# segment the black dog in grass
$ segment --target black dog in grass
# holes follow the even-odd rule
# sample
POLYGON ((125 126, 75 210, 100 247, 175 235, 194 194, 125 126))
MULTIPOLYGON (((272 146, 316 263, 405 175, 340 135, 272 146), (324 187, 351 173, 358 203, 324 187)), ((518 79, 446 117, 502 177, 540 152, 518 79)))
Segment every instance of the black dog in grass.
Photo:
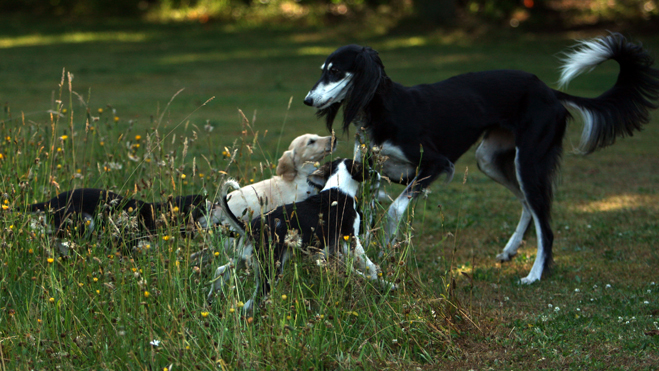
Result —
POLYGON ((43 212, 51 217, 56 236, 63 237, 72 235, 82 237, 89 237, 97 226, 98 215, 108 216, 117 213, 126 212, 129 218, 133 217, 137 224, 132 228, 141 232, 154 233, 160 225, 161 216, 165 214, 165 220, 181 221, 205 224, 205 218, 211 205, 203 195, 178 196, 167 201, 159 203, 150 203, 131 198, 127 198, 108 190, 88 188, 81 188, 61 193, 47 201, 28 205, 23 211, 30 212, 43 212))

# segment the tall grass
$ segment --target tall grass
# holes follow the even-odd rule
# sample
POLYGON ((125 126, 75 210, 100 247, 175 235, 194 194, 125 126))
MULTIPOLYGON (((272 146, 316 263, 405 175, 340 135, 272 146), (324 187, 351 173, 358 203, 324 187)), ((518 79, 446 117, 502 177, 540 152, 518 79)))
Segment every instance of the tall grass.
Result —
POLYGON ((382 207, 366 205, 372 198, 368 184, 359 200, 377 223, 367 252, 382 268, 384 277, 398 283, 398 290, 388 293, 352 273, 339 259, 320 264, 298 249, 279 283, 252 317, 240 311, 251 288, 252 271, 237 272, 226 289, 209 304, 206 298, 215 266, 225 263, 232 252, 223 250, 228 238, 220 228, 199 231, 193 236, 178 233, 183 226, 170 223, 132 249, 125 249, 108 223, 96 229, 90 238, 55 239, 39 216, 19 212, 27 205, 77 187, 98 187, 147 201, 160 201, 171 196, 203 193, 215 198, 219 187, 228 175, 244 184, 272 176, 275 155, 262 150, 258 139, 268 134, 255 132, 244 114, 240 123, 242 130, 231 148, 219 148, 202 137, 213 127, 195 128, 191 137, 178 135, 176 127, 194 125, 185 119, 166 132, 161 124, 170 105, 154 116, 150 129, 136 129, 111 107, 90 107, 90 94, 77 94, 72 87, 72 76, 64 71, 47 122, 34 122, 12 114, 9 108, 0 122, 0 182, 2 211, 0 251, 0 370, 63 369, 310 369, 407 368, 415 365, 432 364, 458 351, 451 341, 466 313, 452 299, 448 278, 443 292, 431 292, 410 263, 412 211, 405 222, 400 241, 379 258, 382 242, 382 207), (191 253, 206 251, 206 261, 190 260, 191 253), (189 156, 192 146, 200 156, 189 156))

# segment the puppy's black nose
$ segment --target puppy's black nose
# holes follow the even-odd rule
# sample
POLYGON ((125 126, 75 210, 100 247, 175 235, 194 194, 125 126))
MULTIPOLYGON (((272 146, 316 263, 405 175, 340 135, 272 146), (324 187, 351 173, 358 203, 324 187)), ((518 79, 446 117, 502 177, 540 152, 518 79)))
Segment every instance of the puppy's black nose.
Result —
POLYGON ((306 97, 304 101, 304 104, 309 106, 313 106, 313 98, 310 97, 306 97))

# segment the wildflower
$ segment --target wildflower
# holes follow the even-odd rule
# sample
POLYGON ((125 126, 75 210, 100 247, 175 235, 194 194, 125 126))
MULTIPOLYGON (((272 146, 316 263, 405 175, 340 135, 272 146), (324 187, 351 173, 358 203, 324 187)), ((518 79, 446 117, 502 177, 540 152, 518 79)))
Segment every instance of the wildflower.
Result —
POLYGON ((605 288, 611 288, 612 286, 610 284, 606 284, 605 288))
POLYGON ((155 339, 153 340, 149 343, 149 344, 156 347, 160 345, 160 341, 155 339))
POLYGON ((100 290, 96 290, 96 293, 99 294, 100 294, 100 290))
POLYGON ((10 207, 4 204, 2 206, 3 211, 4 210, 10 209, 8 208, 10 207))
POLYGON ((148 291, 144 291, 144 297, 147 298, 151 295, 150 294, 148 291))
POLYGON ((51 264, 54 262, 54 259, 52 258, 48 258, 47 261, 50 265, 51 264))
POLYGON ((33 252, 34 252, 32 248, 31 247, 28 251, 29 254, 33 254, 33 252))
POLYGON ((241 308, 244 306, 244 303, 241 301, 240 300, 237 304, 238 307, 241 308))
POLYGON ((203 173, 199 173, 199 175, 198 175, 200 178, 204 178, 204 174, 203 173))
POLYGON ((342 238, 346 241, 349 241, 350 237, 349 235, 346 235, 342 238))
POLYGON ((645 300, 647 301, 642 302, 647 305, 648 303, 649 305, 649 301, 645 300))
POLYGON ((98 278, 96 277, 94 277, 93 280, 93 282, 98 282, 98 278))
POLYGON ((50 303, 54 303, 55 301, 56 300, 52 297, 50 297, 49 300, 50 303))
POLYGON ((216 251, 215 253, 214 251, 214 256, 217 257, 221 254, 220 253, 216 251))
POLYGON ((229 310, 230 313, 234 313, 235 311, 235 310, 232 306, 229 310))
POLYGON ((80 282, 82 283, 78 283, 79 288, 80 287, 83 287, 84 285, 84 283, 80 282))
POLYGON ((99 108, 98 111, 99 114, 102 114, 103 112, 103 108, 99 108))
POLYGON ((119 117, 118 116, 114 116, 114 122, 118 122, 119 121, 119 117))
POLYGON ((62 152, 62 148, 58 147, 56 151, 58 152, 62 152))
POLYGON ((135 138, 136 142, 137 141, 141 140, 141 136, 140 135, 136 135, 135 138))
POLYGON ((69 138, 68 137, 67 135, 62 135, 59 139, 63 141, 64 141, 69 138))
POLYGON ((287 294, 286 296, 285 294, 281 296, 282 300, 286 300, 287 298, 287 294))
POLYGON ((161 238, 165 241, 168 241, 170 238, 170 236, 168 235, 166 235, 161 238))
POLYGON ((100 144, 100 146, 104 146, 104 141, 102 141, 98 144, 100 144))
POLYGON ((222 154, 224 157, 228 156, 228 152, 227 151, 223 151, 222 154))
POLYGON ((4 205, 9 204, 8 198, 7 200, 6 198, 3 202, 3 204, 6 204, 4 205))
POLYGON ((186 177, 186 175, 185 174, 181 174, 181 179, 185 179, 186 177))
POLYGON ((555 309, 554 307, 554 312, 559 312, 560 311, 560 307, 556 307, 555 309))
POLYGON ((62 114, 66 114, 67 113, 67 109, 66 108, 62 108, 61 112, 62 114))
POLYGON ((253 183, 254 181, 254 180, 252 177, 250 180, 250 183, 253 183))
POLYGON ((580 289, 576 288, 574 291, 577 293, 580 292, 580 289))
POLYGON ((4 158, 4 156, 1 152, 0 154, 0 160, 3 160, 4 158))
POLYGON ((206 312, 201 312, 201 316, 204 318, 206 318, 209 314, 209 312, 205 311, 206 312))
POLYGON ((10 136, 6 136, 5 139, 7 142, 11 141, 11 137, 10 136))
POLYGON ((59 163, 56 167, 57 169, 61 169, 62 167, 61 163, 60 165, 59 163))

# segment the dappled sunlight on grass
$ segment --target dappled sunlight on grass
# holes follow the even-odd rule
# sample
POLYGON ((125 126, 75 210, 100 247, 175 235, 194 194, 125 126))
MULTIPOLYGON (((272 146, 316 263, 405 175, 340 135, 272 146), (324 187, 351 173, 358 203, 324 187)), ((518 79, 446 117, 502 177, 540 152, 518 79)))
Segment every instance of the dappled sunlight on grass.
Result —
POLYGON ((602 200, 595 201, 571 207, 575 210, 586 213, 616 211, 626 209, 635 209, 641 207, 655 209, 659 209, 659 196, 654 195, 624 194, 618 195, 610 196, 602 200))
POLYGON ((37 46, 59 44, 68 44, 94 42, 108 42, 112 41, 119 42, 142 42, 148 40, 152 36, 145 32, 137 32, 118 31, 114 32, 74 32, 55 35, 44 35, 40 34, 26 35, 14 37, 6 37, 0 38, 0 48, 10 48, 28 46, 37 46))
POLYGON ((214 62, 247 59, 264 59, 276 57, 290 57, 291 55, 306 56, 326 56, 334 51, 335 47, 320 47, 302 47, 293 51, 279 47, 267 49, 262 48, 256 49, 247 49, 235 50, 224 52, 214 52, 190 53, 168 56, 161 59, 159 63, 165 65, 174 64, 204 62, 214 62))
POLYGON ((428 39, 425 37, 413 36, 415 37, 395 38, 391 38, 380 44, 378 48, 383 50, 390 49, 395 49, 399 48, 410 47, 423 46, 428 44, 428 39))

